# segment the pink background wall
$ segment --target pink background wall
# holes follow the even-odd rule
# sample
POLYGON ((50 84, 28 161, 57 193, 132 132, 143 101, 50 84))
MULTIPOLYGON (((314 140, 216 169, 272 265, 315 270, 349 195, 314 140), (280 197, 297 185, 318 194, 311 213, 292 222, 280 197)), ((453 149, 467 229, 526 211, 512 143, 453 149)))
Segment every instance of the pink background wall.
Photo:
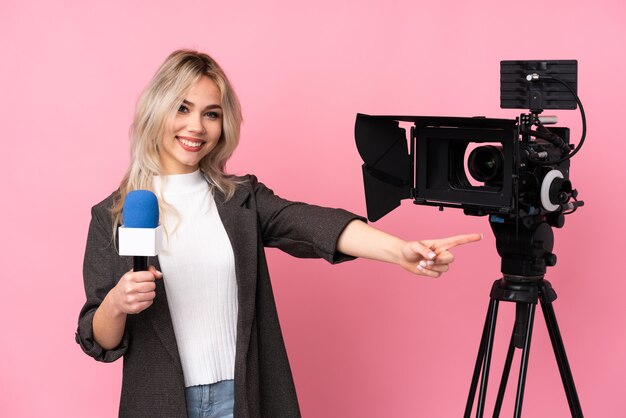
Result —
MULTIPOLYGON (((355 113, 516 117, 517 111, 499 110, 499 61, 503 59, 579 59, 579 92, 588 113, 588 141, 573 163, 572 178, 586 206, 568 219, 566 228, 555 232, 559 263, 547 274, 560 298, 554 303, 584 411, 590 417, 626 417, 625 375, 626 369, 626 282, 622 272, 625 226, 624 128, 626 4, 623 0, 573 1, 542 1, 536 10, 518 1, 318 1, 306 3, 280 0, 264 2, 167 1, 107 2, 4 0, 0 6, 0 87, 2 220, 0 314, 0 417, 110 417, 117 414, 121 363, 102 365, 83 355, 73 339, 77 316, 83 301, 81 268, 90 207, 114 190, 128 162, 127 133, 137 95, 169 52, 182 46, 210 52, 225 68, 243 101, 245 120, 241 145, 228 168, 234 173, 253 173, 284 197, 365 212, 359 160, 353 137, 355 113)), ((319 261, 293 259, 272 249, 268 253, 277 301, 304 417, 452 417, 462 415, 492 283, 499 275, 499 258, 486 220, 406 203, 376 226, 406 238, 421 239, 475 231, 485 233, 484 242, 458 250, 454 269, 440 281, 414 277, 395 267, 362 260, 333 267, 319 261)), ((538 316, 533 337, 524 409, 526 417, 563 417, 570 416, 543 320, 538 316)), ((512 318, 512 304, 502 305, 493 370, 499 376, 512 318)), ((576 141, 581 132, 578 112, 556 111, 576 141)), ((511 386, 503 416, 511 416, 511 386)))

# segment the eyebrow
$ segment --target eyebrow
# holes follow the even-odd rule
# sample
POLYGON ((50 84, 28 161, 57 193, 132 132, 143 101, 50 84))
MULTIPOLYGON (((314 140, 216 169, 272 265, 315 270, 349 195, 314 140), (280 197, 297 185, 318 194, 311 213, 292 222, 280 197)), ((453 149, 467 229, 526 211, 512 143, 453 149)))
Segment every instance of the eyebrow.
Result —
MULTIPOLYGON (((221 109, 223 108, 219 105, 217 104, 214 104, 206 106, 204 110, 213 109, 221 109)), ((185 99, 183 101, 184 104, 192 106, 196 106, 191 102, 185 99)))

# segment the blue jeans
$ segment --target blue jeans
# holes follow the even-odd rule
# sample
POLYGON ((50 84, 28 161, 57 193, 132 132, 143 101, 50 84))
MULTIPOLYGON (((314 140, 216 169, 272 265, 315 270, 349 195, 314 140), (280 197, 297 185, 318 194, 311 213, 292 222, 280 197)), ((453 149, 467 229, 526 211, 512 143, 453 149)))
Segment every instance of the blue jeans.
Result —
POLYGON ((185 390, 187 413, 188 418, 233 418, 234 394, 234 380, 226 380, 211 384, 187 387, 185 390))

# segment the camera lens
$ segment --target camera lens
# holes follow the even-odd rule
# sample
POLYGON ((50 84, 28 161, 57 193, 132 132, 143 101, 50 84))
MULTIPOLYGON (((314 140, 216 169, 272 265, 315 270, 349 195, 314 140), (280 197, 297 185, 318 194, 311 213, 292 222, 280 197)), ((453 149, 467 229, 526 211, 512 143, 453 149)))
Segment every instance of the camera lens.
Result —
POLYGON ((495 179, 496 180, 502 181, 503 159, 503 155, 502 148, 498 146, 493 146, 489 145, 476 148, 470 153, 468 160, 468 166, 471 176, 477 181, 486 183, 495 179))

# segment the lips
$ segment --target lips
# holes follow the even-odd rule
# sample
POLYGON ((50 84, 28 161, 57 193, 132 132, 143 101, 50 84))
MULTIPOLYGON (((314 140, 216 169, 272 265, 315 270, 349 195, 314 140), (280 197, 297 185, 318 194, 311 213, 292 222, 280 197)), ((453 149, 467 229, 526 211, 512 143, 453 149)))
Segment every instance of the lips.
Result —
POLYGON ((202 139, 188 137, 176 136, 176 139, 181 147, 187 151, 194 152, 200 151, 205 143, 202 139))

